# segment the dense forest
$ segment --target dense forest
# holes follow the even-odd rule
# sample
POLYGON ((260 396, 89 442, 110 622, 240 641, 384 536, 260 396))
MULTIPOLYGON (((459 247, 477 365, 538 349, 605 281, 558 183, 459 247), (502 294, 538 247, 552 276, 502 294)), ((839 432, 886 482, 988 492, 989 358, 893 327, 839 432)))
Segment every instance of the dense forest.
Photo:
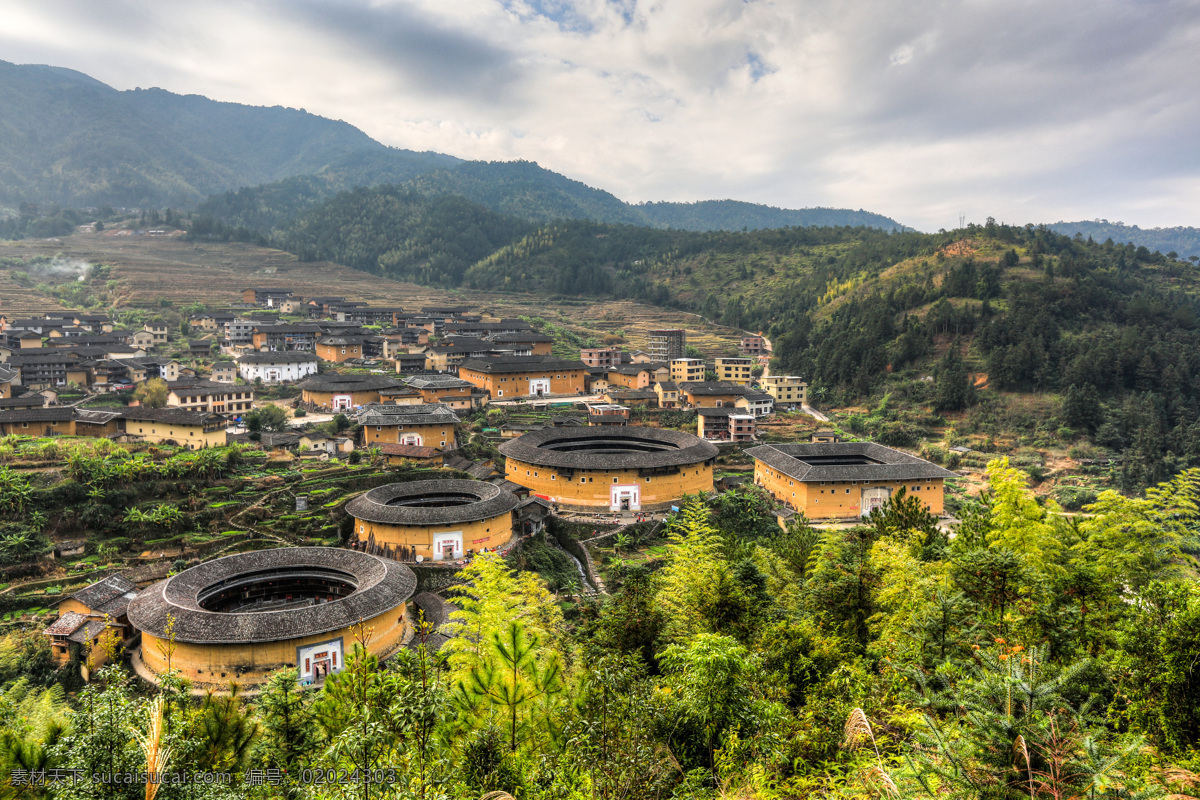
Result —
POLYGON ((1129 243, 1166 253, 1174 252, 1194 262, 1200 259, 1200 229, 1193 227, 1151 228, 1145 229, 1138 226, 1104 220, 1072 222, 1059 222, 1048 225, 1049 229, 1072 237, 1077 233, 1098 241, 1112 239, 1118 243, 1129 243))
POLYGON ((1106 492, 1082 519, 1068 520, 1027 492, 1027 475, 998 459, 988 468, 988 492, 968 507, 953 539, 903 491, 856 528, 821 531, 797 519, 781 530, 764 497, 751 487, 688 502, 669 520, 657 567, 614 563, 608 594, 563 604, 534 572, 513 572, 514 563, 484 553, 462 571, 446 642, 436 652, 427 645, 429 630, 384 663, 356 648, 342 672, 305 691, 293 670, 281 669, 258 695, 188 697, 188 683, 173 675, 149 691, 119 667, 105 667, 82 691, 69 669, 54 670, 42 637, 34 633, 0 639, 2 758, 10 797, 144 799, 145 786, 72 781, 71 774, 218 772, 233 776, 225 785, 160 784, 156 798, 503 798, 578 800, 597 798, 960 798, 967 800, 1187 798, 1200 789, 1200 598, 1194 588, 1200 473, 1190 471, 1136 499, 1106 492), (23 776, 40 771, 65 778, 56 787, 22 786, 23 776))

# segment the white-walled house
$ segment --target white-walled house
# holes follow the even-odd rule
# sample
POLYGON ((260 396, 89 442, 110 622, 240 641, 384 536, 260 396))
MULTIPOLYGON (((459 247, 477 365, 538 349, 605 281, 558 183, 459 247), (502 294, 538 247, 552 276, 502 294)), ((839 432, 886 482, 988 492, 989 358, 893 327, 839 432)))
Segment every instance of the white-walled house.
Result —
POLYGON ((237 359, 239 375, 245 380, 251 382, 261 378, 264 383, 274 383, 298 381, 309 375, 317 373, 318 358, 312 353, 303 351, 270 351, 245 353, 237 359))

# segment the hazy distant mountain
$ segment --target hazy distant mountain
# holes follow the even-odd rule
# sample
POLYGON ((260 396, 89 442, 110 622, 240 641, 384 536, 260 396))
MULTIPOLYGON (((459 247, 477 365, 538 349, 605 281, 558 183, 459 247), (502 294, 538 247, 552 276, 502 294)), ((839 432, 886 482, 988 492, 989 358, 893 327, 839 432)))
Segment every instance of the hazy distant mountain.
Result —
POLYGON ((424 194, 462 196, 498 213, 536 222, 576 219, 698 231, 752 229, 822 225, 872 226, 887 230, 903 227, 892 219, 868 212, 826 208, 790 210, 729 200, 631 205, 610 194, 528 162, 465 162, 452 156, 386 147, 347 123, 281 107, 253 107, 155 89, 119 91, 81 73, 61 68, 0 62, 0 211, 26 201, 71 206, 113 206, 194 208, 225 225, 263 232, 277 229, 319 203, 353 188, 397 183, 424 194))
POLYGON ((314 173, 335 163, 363 162, 359 173, 384 174, 401 181, 423 171, 458 162, 452 157, 386 148, 346 122, 328 120, 297 109, 256 107, 218 102, 197 95, 182 96, 158 89, 119 91, 76 71, 39 65, 16 65, 0 60, 0 204, 13 205, 24 200, 76 206, 94 205, 190 207, 209 195, 238 187, 277 181, 286 177, 314 173))
POLYGON ((781 228, 795 226, 865 226, 886 229, 906 230, 901 224, 885 216, 860 210, 825 208, 785 209, 734 200, 711 200, 690 203, 668 202, 647 202, 634 207, 653 225, 695 231, 781 228))
POLYGON ((1135 225, 1126 225, 1120 222, 1111 223, 1106 220, 1073 222, 1059 222, 1046 226, 1058 233, 1073 236, 1077 233, 1101 243, 1110 238, 1117 244, 1131 243, 1164 253, 1174 252, 1183 257, 1200 256, 1200 228, 1184 227, 1143 229, 1135 225))

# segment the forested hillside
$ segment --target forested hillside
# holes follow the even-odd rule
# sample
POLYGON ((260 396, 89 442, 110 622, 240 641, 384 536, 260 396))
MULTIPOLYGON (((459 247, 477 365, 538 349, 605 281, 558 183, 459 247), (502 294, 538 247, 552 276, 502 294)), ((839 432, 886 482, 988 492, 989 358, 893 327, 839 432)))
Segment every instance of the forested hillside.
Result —
POLYGON ((1193 227, 1154 228, 1144 229, 1136 225, 1126 225, 1120 222, 1111 223, 1106 220, 1059 222, 1048 225, 1051 230, 1070 236, 1077 234, 1102 242, 1111 239, 1118 244, 1130 243, 1165 253, 1173 252, 1192 261, 1200 260, 1200 229, 1193 227))
POLYGON ((217 102, 196 95, 182 96, 157 89, 120 91, 72 70, 0 62, 0 205, 27 202, 81 206, 190 207, 208 195, 237 187, 276 181, 289 176, 311 174, 342 159, 357 162, 377 160, 420 167, 400 170, 402 178, 455 161, 449 157, 388 149, 347 123, 329 120, 295 109, 255 107, 217 102))
POLYGON ((736 231, 746 229, 825 226, 864 226, 890 230, 901 230, 904 226, 885 216, 861 210, 825 208, 785 209, 733 200, 710 200, 695 202, 647 202, 635 206, 647 222, 656 226, 695 231, 710 231, 715 230, 736 231))

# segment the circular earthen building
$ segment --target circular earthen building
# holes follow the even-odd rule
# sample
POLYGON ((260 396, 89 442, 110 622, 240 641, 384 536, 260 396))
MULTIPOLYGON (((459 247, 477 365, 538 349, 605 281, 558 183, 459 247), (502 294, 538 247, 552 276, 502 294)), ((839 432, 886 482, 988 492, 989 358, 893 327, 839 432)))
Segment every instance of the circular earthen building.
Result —
POLYGON ((402 564, 369 554, 340 548, 298 547, 273 549, 234 555, 203 563, 151 586, 129 603, 128 619, 142 635, 139 660, 152 677, 171 669, 196 683, 215 684, 264 682, 272 671, 295 666, 301 681, 313 681, 340 670, 362 631, 369 631, 368 651, 385 659, 403 643, 406 634, 405 609, 417 583, 413 572, 402 564))
POLYGON ((550 428, 530 433, 500 445, 499 450, 506 458, 506 477, 541 497, 562 505, 617 512, 665 508, 686 495, 713 491, 713 463, 719 451, 714 445, 694 435, 672 430, 632 426, 595 426, 584 428, 550 428))
POLYGON ((460 479, 447 479, 390 484, 373 489, 347 503, 346 512, 356 520, 350 546, 374 552, 383 551, 392 557, 404 560, 426 559, 443 560, 460 558, 467 552, 493 549, 508 542, 514 530, 513 512, 521 501, 512 493, 486 482, 460 479))

